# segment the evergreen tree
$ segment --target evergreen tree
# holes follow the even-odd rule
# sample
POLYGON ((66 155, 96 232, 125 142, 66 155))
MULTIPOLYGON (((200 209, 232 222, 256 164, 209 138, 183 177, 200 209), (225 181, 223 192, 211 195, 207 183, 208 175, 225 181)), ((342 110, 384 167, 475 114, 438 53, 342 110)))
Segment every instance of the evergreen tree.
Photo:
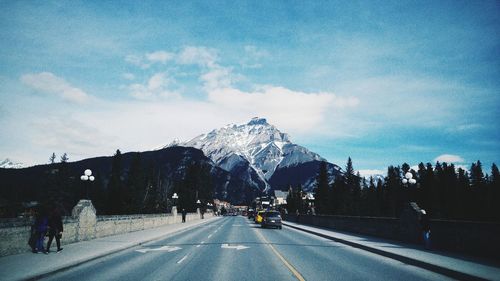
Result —
POLYGON ((112 165, 110 177, 107 189, 108 193, 108 199, 109 207, 108 212, 111 214, 119 214, 124 212, 124 199, 123 192, 124 192, 122 176, 122 155, 120 150, 118 149, 113 157, 112 161, 112 165))
POLYGON ((53 153, 52 154, 49 159, 49 164, 53 164, 55 163, 56 155, 57 154, 53 153))
MULTIPOLYGON (((56 165, 51 165, 47 167, 46 176, 42 184, 45 188, 40 189, 39 200, 45 205, 51 207, 57 207, 65 213, 68 214, 77 201, 82 198, 82 194, 77 190, 74 180, 69 173, 68 162, 67 164, 68 158, 66 153, 64 153, 60 163, 53 163, 56 165)), ((53 154, 49 160, 55 160, 55 154, 53 154)))
POLYGON ((471 193, 469 179, 467 172, 464 169, 460 168, 458 170, 457 188, 456 207, 457 205, 456 214, 457 217, 463 219, 471 219, 471 214, 472 214, 470 198, 471 198, 471 193))
POLYGON ((61 156, 60 161, 60 163, 65 163, 69 161, 69 156, 68 158, 67 153, 65 153, 61 156))
POLYGON ((351 215, 355 215, 357 212, 360 192, 359 177, 356 176, 353 166, 352 161, 349 156, 346 165, 345 179, 346 187, 344 201, 344 209, 347 214, 351 215))
POLYGON ((431 198, 433 217, 436 218, 443 218, 443 213, 441 199, 442 195, 442 191, 443 169, 441 163, 438 161, 435 166, 434 171, 434 176, 431 188, 432 190, 431 194, 431 198))
POLYGON ((472 213, 474 218, 479 219, 485 219, 485 213, 483 209, 486 205, 487 197, 486 199, 487 194, 485 188, 485 182, 484 175, 482 169, 482 164, 479 160, 476 163, 472 163, 470 171, 471 195, 472 213))
POLYGON ((404 206, 403 203, 401 189, 402 191, 402 180, 400 167, 389 166, 385 184, 386 188, 386 200, 384 206, 384 210, 387 215, 393 217, 398 217, 400 212, 404 206))
POLYGON ((347 213, 346 199, 347 191, 345 176, 343 175, 337 175, 331 187, 330 193, 331 211, 332 214, 342 215, 346 215, 347 213))
POLYGON ((496 222, 500 222, 500 203, 499 205, 500 199, 500 173, 498 168, 496 164, 494 163, 493 162, 491 169, 491 174, 489 183, 491 191, 491 199, 494 204, 493 205, 492 212, 492 217, 496 222))
MULTIPOLYGON (((195 210, 198 206, 196 202, 197 200, 201 200, 202 208, 206 202, 212 200, 214 187, 213 181, 210 172, 209 166, 194 162, 190 164, 186 171, 185 177, 183 181, 182 186, 179 191, 179 204, 181 208, 185 208, 187 210, 195 210)), ((242 192, 245 186, 242 186, 242 192)))
POLYGON ((306 212, 306 208, 302 199, 303 195, 303 190, 301 185, 299 184, 295 189, 290 186, 288 195, 287 196, 287 209, 288 213, 293 214, 295 214, 297 211, 302 214, 306 212))
POLYGON ((401 167, 401 169, 403 173, 404 176, 407 172, 409 172, 411 168, 409 164, 405 163, 403 163, 401 167))
POLYGON ((314 192, 315 192, 316 211, 321 214, 327 214, 331 212, 331 206, 329 190, 329 182, 327 170, 326 162, 322 161, 320 164, 319 170, 317 178, 316 185, 314 192))
POLYGON ((384 184, 382 180, 382 179, 379 178, 377 181, 376 190, 376 208, 377 206, 376 214, 381 215, 386 215, 384 212, 384 204, 385 200, 384 191, 384 184))
POLYGON ((471 187, 474 189, 479 189, 483 186, 484 182, 484 175, 482 169, 482 163, 478 160, 477 162, 472 164, 471 166, 470 173, 471 187))
POLYGON ((364 180, 363 181, 363 187, 361 190, 361 196, 360 215, 367 216, 377 216, 378 214, 377 201, 376 192, 376 188, 373 176, 370 176, 368 186, 364 180))
POLYGON ((142 199, 146 191, 147 185, 147 181, 144 168, 143 169, 141 155, 142 154, 138 153, 133 156, 130 168, 128 174, 126 187, 127 191, 127 197, 125 198, 127 209, 127 213, 139 213, 142 209, 142 199))
POLYGON ((443 164, 444 169, 443 192, 442 202, 444 209, 444 211, 446 218, 456 218, 458 213, 458 208, 461 207, 457 205, 458 197, 457 199, 458 193, 458 181, 456 172, 454 164, 446 165, 443 164))

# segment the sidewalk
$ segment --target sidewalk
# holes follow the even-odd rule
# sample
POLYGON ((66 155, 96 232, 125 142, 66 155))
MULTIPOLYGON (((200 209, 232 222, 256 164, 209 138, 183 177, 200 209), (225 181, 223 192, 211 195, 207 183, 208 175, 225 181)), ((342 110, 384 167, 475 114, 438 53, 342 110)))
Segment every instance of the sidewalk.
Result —
MULTIPOLYGON (((95 259, 148 242, 160 239, 177 232, 189 229, 218 219, 220 217, 212 217, 201 220, 191 221, 185 223, 173 224, 151 229, 133 232, 65 245, 61 245, 64 249, 61 253, 52 252, 46 256, 44 253, 34 254, 30 252, 14 255, 0 257, 0 280, 23 280, 40 278, 50 273, 60 271, 80 264, 95 259)), ((55 244, 51 249, 55 252, 55 244)))
POLYGON ((438 251, 429 251, 417 245, 396 242, 391 240, 381 239, 369 236, 357 235, 341 232, 334 231, 330 229, 315 227, 284 221, 284 225, 345 244, 391 258, 457 279, 464 280, 500 280, 500 263, 486 260, 438 251))

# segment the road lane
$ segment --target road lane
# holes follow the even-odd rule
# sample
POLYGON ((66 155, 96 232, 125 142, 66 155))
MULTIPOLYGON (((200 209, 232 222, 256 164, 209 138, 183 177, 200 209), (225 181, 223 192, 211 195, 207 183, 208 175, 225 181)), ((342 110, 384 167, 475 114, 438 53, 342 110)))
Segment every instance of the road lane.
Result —
POLYGON ((266 238, 287 260, 291 264, 308 280, 450 280, 449 278, 420 268, 408 265, 392 259, 381 256, 303 232, 284 226, 282 231, 273 229, 261 229, 262 233, 266 238))
POLYGON ((251 229, 258 225, 249 225, 244 217, 229 217, 201 226, 186 232, 105 257, 48 277, 46 280, 253 280, 294 280, 292 275, 272 253, 269 247, 261 242, 251 229), (182 248, 173 252, 161 251, 147 251, 143 253, 136 250, 157 249, 166 246, 182 248), (238 250, 232 246, 243 245, 248 248, 238 250), (221 246, 226 244, 230 247, 225 248, 221 246))
POLYGON ((159 240, 86 263, 74 268, 50 276, 45 280, 239 280, 311 280, 445 280, 445 277, 383 257, 286 227, 281 230, 273 229, 263 229, 258 225, 243 217, 226 217, 224 218, 159 240))
POLYGON ((154 276, 156 272, 168 265, 174 264, 190 251, 188 250, 198 244, 202 238, 206 238, 205 233, 223 224, 225 220, 216 220, 216 221, 185 231, 176 234, 160 240, 155 241, 89 262, 63 272, 51 276, 46 280, 147 280, 149 276, 154 276), (159 251, 140 253, 135 250, 163 247, 161 246, 176 246, 182 249, 174 252, 167 252, 159 251))
MULTIPOLYGON (((207 232, 205 242, 198 250, 188 257, 182 269, 175 275, 168 278, 168 280, 279 280, 295 280, 291 274, 271 252, 268 246, 262 243, 250 229, 257 226, 247 224, 246 218, 240 217, 227 217, 222 227, 215 232, 207 232), (239 250, 234 247, 240 245, 249 247, 239 250), (225 243, 232 247, 224 247, 225 243)), ((162 274, 159 278, 168 274, 162 274)))

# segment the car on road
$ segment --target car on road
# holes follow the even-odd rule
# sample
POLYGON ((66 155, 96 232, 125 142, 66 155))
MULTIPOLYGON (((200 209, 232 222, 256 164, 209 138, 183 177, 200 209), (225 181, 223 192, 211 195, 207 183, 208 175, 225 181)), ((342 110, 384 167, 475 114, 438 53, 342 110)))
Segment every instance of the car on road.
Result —
POLYGON ((254 210, 253 209, 249 209, 247 213, 248 219, 253 219, 255 214, 254 210))
POLYGON ((268 212, 264 212, 262 216, 263 218, 261 223, 261 227, 263 228, 270 227, 275 227, 279 229, 282 229, 282 219, 280 213, 277 211, 266 211, 268 212))

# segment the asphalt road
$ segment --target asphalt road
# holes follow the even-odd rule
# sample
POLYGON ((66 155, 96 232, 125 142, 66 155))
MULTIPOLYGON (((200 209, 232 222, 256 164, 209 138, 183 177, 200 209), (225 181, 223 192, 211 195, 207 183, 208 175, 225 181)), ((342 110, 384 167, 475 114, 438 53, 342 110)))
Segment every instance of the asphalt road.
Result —
POLYGON ((239 280, 412 280, 447 280, 447 277, 371 253, 308 234, 283 226, 283 230, 273 229, 264 229, 244 217, 226 217, 184 232, 98 259, 50 276, 43 280, 239 280))

